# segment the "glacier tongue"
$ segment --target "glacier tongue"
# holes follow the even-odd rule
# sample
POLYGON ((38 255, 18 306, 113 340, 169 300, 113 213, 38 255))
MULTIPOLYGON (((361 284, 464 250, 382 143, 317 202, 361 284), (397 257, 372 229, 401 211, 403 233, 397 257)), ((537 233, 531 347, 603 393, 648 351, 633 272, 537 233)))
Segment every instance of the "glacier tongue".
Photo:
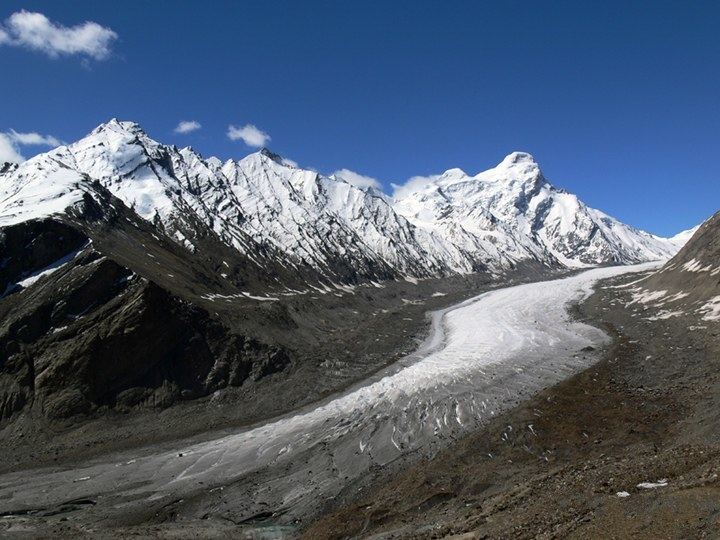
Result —
POLYGON ((365 279, 418 278, 481 271, 501 272, 528 261, 551 266, 581 267, 609 263, 634 263, 670 257, 681 247, 681 240, 660 238, 633 228, 587 206, 574 195, 549 185, 531 154, 514 151, 494 168, 473 176, 454 168, 395 200, 370 187, 358 187, 338 177, 328 177, 298 167, 265 149, 238 160, 205 159, 192 149, 163 145, 150 138, 138 124, 112 119, 78 141, 29 160, 18 167, 4 167, 0 173, 0 225, 60 213, 92 190, 94 180, 165 234, 194 251, 195 239, 209 233, 261 264, 262 259, 273 256, 286 266, 311 267, 330 280, 349 282, 365 279))

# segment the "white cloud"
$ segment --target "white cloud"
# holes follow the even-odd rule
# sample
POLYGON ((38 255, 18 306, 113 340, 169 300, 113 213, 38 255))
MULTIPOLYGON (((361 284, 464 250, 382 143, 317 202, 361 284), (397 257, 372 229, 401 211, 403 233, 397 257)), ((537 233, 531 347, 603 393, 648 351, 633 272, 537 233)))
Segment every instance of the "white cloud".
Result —
POLYGON ((298 167, 298 163, 295 161, 291 159, 283 157, 282 160, 282 162, 284 165, 296 168, 298 167))
POLYGON ((174 130, 175 133, 184 134, 189 133, 193 131, 199 130, 202 126, 199 122, 192 120, 194 121, 181 121, 178 125, 174 130))
POLYGON ((269 135, 251 124, 247 124, 241 128, 231 125, 228 127, 227 136, 232 140, 237 140, 241 139, 247 145, 253 147, 260 147, 265 146, 272 139, 269 135))
POLYGON ((11 15, 0 29, 0 45, 7 45, 21 47, 42 52, 53 58, 63 55, 79 55, 99 60, 107 59, 111 52, 111 45, 119 36, 111 29, 90 21, 70 27, 66 27, 51 21, 43 14, 22 10, 11 15))
POLYGON ((333 175, 341 178, 352 185, 363 188, 366 187, 372 187, 379 190, 383 189, 380 181, 374 178, 364 175, 358 173, 348 169, 341 169, 334 172, 333 175))
POLYGON ((49 135, 44 136, 35 132, 23 133, 19 133, 13 130, 12 129, 8 135, 15 143, 22 145, 43 145, 55 147, 63 144, 56 137, 49 135))
POLYGON ((410 178, 403 184, 391 184, 393 191, 393 198, 400 199, 410 195, 420 190, 427 185, 440 177, 437 175, 432 175, 430 176, 414 176, 410 178))
POLYGON ((0 133, 0 163, 8 162, 17 163, 22 163, 25 159, 19 152, 16 146, 12 141, 9 136, 3 133, 0 133))
POLYGON ((0 132, 0 162, 10 162, 19 163, 26 160, 20 152, 19 146, 38 145, 54 147, 63 144, 60 140, 53 136, 49 135, 43 135, 33 132, 21 133, 11 130, 6 133, 0 132))

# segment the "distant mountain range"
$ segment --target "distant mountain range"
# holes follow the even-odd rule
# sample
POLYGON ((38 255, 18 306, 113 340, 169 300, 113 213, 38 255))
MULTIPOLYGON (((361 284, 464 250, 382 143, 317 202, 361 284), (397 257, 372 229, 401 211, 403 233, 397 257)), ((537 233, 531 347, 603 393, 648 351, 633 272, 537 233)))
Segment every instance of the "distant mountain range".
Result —
POLYGON ((298 287, 302 281, 347 284, 371 280, 433 277, 482 271, 498 273, 528 262, 554 267, 579 267, 602 264, 626 264, 671 257, 681 245, 680 240, 657 237, 624 224, 582 203, 576 196, 551 186, 530 154, 514 152, 496 167, 471 177, 457 168, 430 179, 396 201, 370 187, 357 187, 339 177, 327 176, 297 167, 265 149, 237 161, 203 157, 189 147, 180 149, 153 141, 136 123, 111 120, 75 143, 61 147, 17 165, 5 165, 0 168, 0 227, 54 215, 71 220, 89 211, 102 213, 120 205, 152 226, 157 236, 170 239, 194 257, 208 255, 209 243, 234 250, 262 273, 274 267, 275 275, 264 284, 273 288, 298 287))

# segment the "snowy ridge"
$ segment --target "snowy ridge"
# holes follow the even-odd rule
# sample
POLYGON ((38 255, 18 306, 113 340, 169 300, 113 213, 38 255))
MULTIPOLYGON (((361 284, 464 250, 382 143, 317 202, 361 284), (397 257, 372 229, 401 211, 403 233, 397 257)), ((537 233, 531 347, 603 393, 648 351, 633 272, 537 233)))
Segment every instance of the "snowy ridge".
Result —
POLYGON ((436 177, 416 191, 396 201, 394 209, 420 227, 441 233, 452 242, 487 250, 494 246, 500 254, 522 258, 535 258, 550 263, 554 259, 567 267, 583 267, 606 263, 629 264, 671 257, 679 248, 676 242, 649 234, 626 225, 597 210, 589 208, 574 195, 554 187, 547 182, 534 159, 528 154, 515 151, 494 168, 471 177, 460 169, 452 169, 436 177))
POLYGON ((693 236, 700 228, 702 224, 700 224, 694 227, 683 231, 667 239, 676 246, 678 250, 687 244, 688 242, 693 236))
POLYGON ((137 124, 113 120, 95 130, 87 137, 67 147, 56 150, 58 157, 72 167, 97 180, 145 219, 155 223, 179 240, 192 244, 192 238, 186 238, 197 222, 206 224, 226 243, 251 257, 258 246, 288 257, 291 264, 308 265, 333 276, 339 259, 348 262, 360 275, 388 277, 394 273, 422 276, 472 270, 472 263, 422 231, 418 231, 394 212, 384 197, 370 189, 360 189, 340 179, 332 179, 290 165, 267 150, 261 150, 238 161, 230 160, 223 163, 214 158, 205 160, 190 148, 179 149, 159 144, 148 137, 137 124))
POLYGON ((348 282, 363 279, 419 278, 487 270, 497 274, 527 260, 551 266, 581 267, 606 263, 634 263, 670 257, 679 249, 682 239, 663 239, 635 229, 584 205, 576 196, 550 186, 529 154, 516 152, 507 157, 495 168, 472 177, 457 168, 448 171, 400 200, 394 200, 372 188, 360 188, 338 177, 329 177, 297 167, 264 149, 237 161, 203 157, 191 148, 180 149, 153 141, 136 123, 110 120, 79 141, 33 158, 17 167, 5 167, 0 172, 0 226, 61 212, 92 190, 92 181, 96 181, 162 232, 191 251, 196 251, 196 239, 211 230, 221 241, 260 264, 270 256, 286 266, 312 267, 330 280, 348 282))
POLYGON ((21 167, 8 167, 6 175, 0 177, 0 227, 61 213, 82 200, 84 193, 88 192, 87 185, 88 181, 82 174, 47 155, 40 155, 28 161, 21 167))

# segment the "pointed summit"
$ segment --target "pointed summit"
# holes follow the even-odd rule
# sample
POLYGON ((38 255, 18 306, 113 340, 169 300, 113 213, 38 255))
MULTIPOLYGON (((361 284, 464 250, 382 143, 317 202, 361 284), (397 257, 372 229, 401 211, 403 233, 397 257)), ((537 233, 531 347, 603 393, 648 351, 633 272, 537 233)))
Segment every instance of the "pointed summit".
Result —
POLYGON ((298 169, 300 168, 295 161, 282 156, 272 151, 265 146, 258 151, 246 157, 257 156, 268 159, 281 166, 292 169, 298 169))
POLYGON ((520 164, 532 164, 537 165, 537 163, 532 155, 526 152, 519 151, 515 151, 507 155, 498 166, 503 166, 507 167, 520 164))
POLYGON ((460 179, 468 177, 468 175, 463 169, 459 168, 452 168, 445 171, 439 178, 446 179, 460 179))
POLYGON ((104 122, 90 132, 92 133, 99 133, 105 131, 128 131, 134 133, 146 133, 138 123, 124 120, 119 120, 116 118, 112 118, 106 122, 104 122))
POLYGON ((284 158, 280 155, 272 151, 266 147, 262 147, 258 153, 262 156, 266 157, 279 164, 284 165, 284 158))
POLYGON ((125 133, 138 136, 138 135, 142 135, 146 136, 146 133, 138 123, 130 121, 121 121, 116 118, 113 118, 108 121, 101 124, 92 131, 89 135, 94 135, 102 133, 125 133))

